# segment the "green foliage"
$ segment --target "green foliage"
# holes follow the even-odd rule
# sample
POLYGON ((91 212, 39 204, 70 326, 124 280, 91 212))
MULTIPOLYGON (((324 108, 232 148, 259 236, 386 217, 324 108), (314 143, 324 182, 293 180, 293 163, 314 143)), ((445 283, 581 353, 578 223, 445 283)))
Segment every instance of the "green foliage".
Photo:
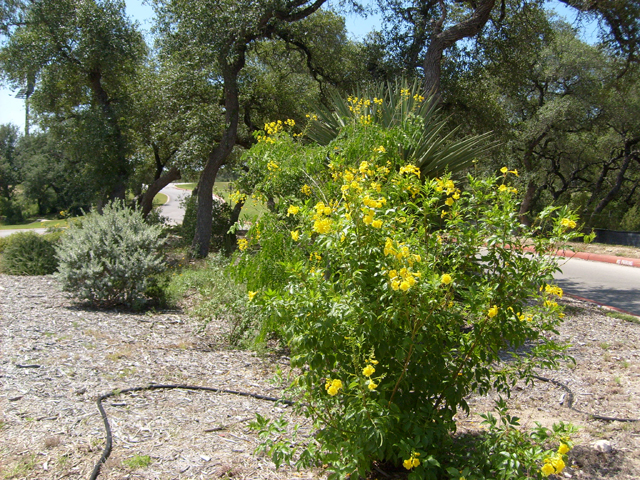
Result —
POLYGON ((79 225, 71 226, 56 249, 60 264, 58 277, 61 281, 64 289, 75 294, 78 298, 99 306, 110 306, 118 304, 133 305, 142 299, 142 295, 154 275, 164 270, 164 264, 158 250, 165 241, 161 238, 163 232, 162 227, 149 225, 144 220, 141 213, 124 206, 121 202, 114 202, 105 206, 102 214, 93 212, 85 216, 79 225))
MULTIPOLYGON (((11 124, 2 124, 0 127, 0 196, 7 200, 11 199, 15 187, 20 181, 19 169, 17 167, 15 159, 15 151, 19 135, 17 127, 11 124)), ((3 207, 0 203, 0 215, 6 215, 3 211, 3 207)))
POLYGON ((545 428, 536 422, 536 428, 528 432, 521 429, 518 418, 508 414, 505 400, 501 399, 495 403, 498 419, 491 413, 481 415, 486 431, 476 439, 458 438, 452 446, 452 462, 456 465, 445 469, 453 480, 463 477, 467 480, 482 480, 487 479, 504 480, 548 477, 551 473, 560 474, 567 463, 567 454, 574 445, 570 438, 578 430, 572 425, 561 422, 553 425, 551 429, 545 428), (541 471, 541 467, 547 464, 554 468, 541 471))
POLYGON ((336 138, 341 130, 355 119, 364 122, 372 122, 386 129, 402 126, 405 136, 396 148, 405 163, 413 163, 419 167, 423 176, 434 177, 446 172, 454 173, 468 167, 476 157, 487 151, 492 145, 487 142, 488 134, 455 141, 455 130, 446 134, 446 120, 440 118, 436 101, 422 97, 420 85, 415 81, 410 85, 405 81, 397 81, 358 90, 357 95, 346 98, 338 94, 333 95, 330 107, 321 106, 312 117, 306 132, 308 137, 322 145, 326 145, 336 138))
POLYGON ((188 312, 200 322, 199 330, 204 331, 209 323, 215 320, 222 325, 222 338, 232 346, 246 345, 250 344, 256 335, 257 321, 257 311, 249 303, 245 287, 237 284, 228 272, 230 259, 220 254, 213 254, 194 268, 177 268, 171 277, 167 290, 168 295, 174 303, 186 295, 193 296, 195 304, 188 312))
MULTIPOLYGON (((235 234, 228 233, 232 225, 231 218, 232 210, 227 202, 214 201, 212 209, 212 228, 211 245, 214 251, 218 251, 231 252, 235 245, 235 234)), ((195 234, 197 217, 197 197, 192 195, 184 198, 182 205, 185 210, 185 213, 180 230, 184 245, 191 245, 195 234)))
MULTIPOLYGON (((25 202, 35 202, 37 206, 37 215, 44 215, 63 211, 77 215, 81 215, 83 207, 86 210, 95 198, 99 187, 95 172, 89 164, 82 164, 77 161, 78 156, 74 153, 73 142, 69 132, 50 131, 34 133, 21 139, 17 155, 22 178, 21 191, 25 202)), ((85 142, 84 148, 88 148, 85 142)))
POLYGON ((21 208, 19 204, 13 199, 9 199, 4 197, 0 197, 0 216, 4 217, 5 224, 18 224, 24 221, 24 216, 21 208))
POLYGON ((55 240, 46 238, 33 232, 20 232, 7 237, 6 243, 3 249, 0 267, 3 273, 14 275, 47 275, 55 272, 58 263, 56 258, 54 244, 55 240))
POLYGON ((640 210, 636 204, 625 213, 620 223, 620 229, 626 231, 640 231, 640 210))
MULTIPOLYGON (((247 239, 239 241, 238 275, 248 283, 249 294, 268 318, 263 333, 276 331, 291 349, 291 366, 301 369, 290 389, 301 401, 300 412, 313 420, 316 431, 310 443, 299 453, 298 465, 329 464, 335 478, 364 478, 374 461, 406 466, 410 479, 434 479, 442 474, 457 412, 470 410, 466 400, 469 393, 495 391, 507 395, 520 377, 530 381, 534 367, 554 367, 563 357, 564 347, 549 339, 561 320, 560 309, 554 298, 563 291, 546 283, 557 269, 554 258, 544 255, 575 235, 576 217, 565 209, 545 208, 531 229, 519 224, 513 182, 518 173, 504 168, 497 178, 479 179, 468 176, 465 184, 448 176, 427 179, 416 165, 405 162, 404 151, 424 122, 407 110, 403 121, 386 127, 371 120, 367 111, 354 115, 328 145, 302 144, 273 124, 246 157, 257 194, 274 199, 273 211, 263 216, 249 231, 247 239), (527 245, 535 246, 536 255, 527 252, 527 245), (503 362, 501 352, 511 357, 503 362)), ((448 147, 436 141, 437 150, 448 147)))
POLYGON ((10 236, 5 236, 7 237, 0 237, 0 255, 9 244, 11 240, 10 241, 10 236))

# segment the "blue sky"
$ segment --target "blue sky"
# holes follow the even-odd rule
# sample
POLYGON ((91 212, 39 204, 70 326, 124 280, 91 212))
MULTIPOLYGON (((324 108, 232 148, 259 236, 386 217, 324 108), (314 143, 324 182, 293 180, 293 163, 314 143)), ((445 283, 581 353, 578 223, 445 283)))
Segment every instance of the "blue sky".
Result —
MULTIPOLYGON (((15 94, 12 90, 0 87, 0 124, 13 123, 23 129, 24 127, 24 101, 15 98, 15 94)), ((355 15, 348 15, 346 18, 346 26, 351 35, 356 38, 361 38, 374 29, 380 27, 380 18, 377 16, 371 16, 365 19, 355 15)), ((148 5, 143 4, 143 0, 126 0, 128 14, 139 22, 144 31, 150 28, 153 15, 153 9, 148 5)), ((547 7, 554 10, 561 16, 563 16, 571 22, 575 21, 575 13, 565 6, 555 1, 547 1, 547 7)), ((595 25, 592 24, 585 29, 590 31, 585 39, 595 41, 595 25)))

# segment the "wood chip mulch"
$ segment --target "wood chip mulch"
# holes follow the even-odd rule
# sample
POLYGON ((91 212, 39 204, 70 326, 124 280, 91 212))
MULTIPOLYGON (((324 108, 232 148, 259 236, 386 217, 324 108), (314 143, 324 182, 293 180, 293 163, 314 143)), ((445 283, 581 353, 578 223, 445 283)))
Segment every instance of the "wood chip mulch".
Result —
MULTIPOLYGON (((87 479, 104 448, 104 428, 94 400, 109 391, 156 383, 197 385, 244 391, 276 397, 282 393, 280 386, 271 381, 278 367, 288 370, 288 358, 231 350, 211 342, 211 336, 196 334, 197 326, 189 316, 177 311, 147 314, 89 309, 75 303, 51 277, 17 277, 0 275, 1 377, 0 402, 0 477, 20 479, 87 479)), ((253 453, 260 440, 248 426, 257 413, 272 419, 283 415, 291 419, 291 408, 261 400, 231 395, 180 390, 155 390, 115 396, 104 401, 113 431, 114 449, 99 479, 266 479, 325 478, 324 470, 298 472, 288 468, 277 469, 268 458, 253 453)), ((560 331, 560 339, 569 341, 577 365, 539 374, 565 383, 575 395, 574 406, 581 411, 624 418, 640 418, 640 324, 608 316, 598 307, 567 299, 567 318, 560 331)), ((552 383, 538 382, 533 386, 519 385, 508 402, 525 427, 532 427, 537 420, 545 425, 567 420, 580 427, 565 478, 630 480, 640 478, 640 422, 631 423, 595 421, 566 407, 566 391, 552 383), (609 443, 612 452, 598 452, 593 445, 601 439, 609 443)), ((491 410, 496 396, 470 397, 472 416, 459 415, 459 432, 480 430, 479 414, 491 410)))

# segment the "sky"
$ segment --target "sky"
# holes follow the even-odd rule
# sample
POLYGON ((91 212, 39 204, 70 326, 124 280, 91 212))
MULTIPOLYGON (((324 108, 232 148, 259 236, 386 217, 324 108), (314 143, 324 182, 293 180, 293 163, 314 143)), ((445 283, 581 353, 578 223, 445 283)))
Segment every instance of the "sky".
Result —
MULTIPOLYGON (((11 123, 16 124, 23 132, 25 116, 24 101, 15 98, 15 91, 7 88, 0 87, 0 124, 11 123)), ((380 29, 381 18, 376 15, 365 18, 352 14, 346 16, 346 28, 355 39, 361 39, 374 29, 380 29)), ((151 26, 153 15, 153 10, 149 5, 143 4, 143 0, 126 0, 126 7, 128 15, 139 22, 143 30, 148 31, 151 26)), ((548 1, 546 6, 550 9, 555 10, 558 15, 564 17, 571 23, 575 22, 575 12, 556 1, 548 1)), ((583 38, 588 41, 595 41, 596 31, 595 23, 583 29, 583 38)))

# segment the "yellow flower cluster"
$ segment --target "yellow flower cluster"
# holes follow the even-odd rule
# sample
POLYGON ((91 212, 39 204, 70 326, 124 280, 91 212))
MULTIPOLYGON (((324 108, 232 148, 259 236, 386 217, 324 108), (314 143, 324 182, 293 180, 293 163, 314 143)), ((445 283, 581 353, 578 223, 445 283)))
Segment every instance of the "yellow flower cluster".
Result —
POLYGON ((518 313, 518 318, 520 321, 524 321, 531 322, 533 319, 534 318, 530 315, 526 315, 522 313, 520 313, 519 315, 518 313))
POLYGON ((443 179, 435 178, 436 185, 435 187, 437 192, 441 192, 445 190, 447 195, 453 195, 455 199, 459 198, 460 190, 456 188, 454 182, 450 179, 446 181, 442 180, 443 179))
POLYGON ((387 237, 385 243, 384 252, 385 256, 391 255, 395 256, 397 260, 401 260, 406 257, 410 266, 413 266, 414 262, 421 262, 421 256, 416 254, 411 254, 408 246, 401 244, 394 246, 394 242, 391 238, 387 237))
POLYGON ((337 379, 328 379, 325 385, 326 390, 329 395, 334 396, 338 394, 340 390, 343 386, 341 380, 337 379))
POLYGON ((330 215, 332 211, 331 207, 327 206, 322 202, 318 202, 315 207, 316 213, 313 218, 314 219, 314 223, 312 228, 314 232, 321 234, 325 234, 330 233, 332 225, 332 221, 328 218, 324 218, 324 215, 330 215))
POLYGON ((271 135, 275 135, 279 133, 283 130, 283 122, 280 120, 272 122, 266 123, 264 127, 266 134, 271 135))
POLYGON ((349 106, 349 110, 356 115, 360 115, 364 109, 368 108, 371 104, 371 100, 350 96, 347 99, 349 106))
POLYGON ((238 242, 237 240, 239 250, 242 251, 246 250, 248 247, 248 241, 245 239, 238 239, 238 242))
POLYGON ((453 280, 450 274, 443 274, 441 277, 441 283, 447 285, 449 285, 453 280))
POLYGON ((554 474, 560 474, 564 469, 566 465, 563 459, 563 455, 567 453, 571 449, 567 444, 561 443, 559 447, 557 452, 552 456, 544 459, 544 464, 541 469, 541 472, 544 477, 554 474))
POLYGON ((490 307, 487 313, 490 319, 491 318, 495 317, 498 313, 499 310, 497 306, 493 305, 495 306, 490 307))
POLYGON ((502 184, 497 189, 501 192, 507 191, 510 193, 516 193, 519 191, 515 188, 511 188, 506 185, 502 184))
POLYGON ((298 241, 299 240, 299 236, 300 234, 298 230, 295 230, 290 232, 292 240, 294 241, 298 241))
POLYGON ((563 289, 557 286, 553 286, 548 284, 546 285, 545 285, 544 289, 546 293, 558 296, 560 298, 562 298, 563 294, 563 289))
POLYGON ((380 208, 385 205, 387 201, 386 198, 382 197, 377 200, 375 200, 366 195, 363 199, 363 201, 364 205, 370 208, 380 208))
POLYGON ((230 199, 235 203, 243 203, 246 201, 247 195, 243 193, 242 193, 238 190, 235 191, 235 192, 230 195, 230 199))
POLYGON ((309 260, 312 261, 314 260, 319 261, 323 258, 322 257, 319 253, 315 252, 312 252, 309 257, 309 260))
POLYGON ((376 374, 376 369, 372 365, 368 365, 362 369, 362 374, 366 377, 368 378, 367 383, 367 388, 370 390, 375 390, 378 385, 372 380, 371 381, 371 377, 375 372, 376 374))
POLYGON ((425 99, 425 97, 421 95, 417 94, 413 96, 413 97, 416 102, 420 102, 420 103, 424 101, 425 99))
POLYGON ((398 271, 392 270, 388 273, 391 283, 391 288, 394 290, 401 290, 405 292, 412 288, 416 284, 417 280, 421 276, 420 272, 413 272, 405 267, 404 267, 398 271))
POLYGON ((414 165, 409 164, 411 165, 407 165, 400 168, 400 174, 405 174, 403 173, 411 174, 415 174, 419 179, 420 177, 420 169, 414 165))
POLYGON ((562 218, 560 224, 564 227, 572 229, 576 227, 577 226, 576 222, 568 218, 562 218))
POLYGON ((287 212, 287 216, 294 215, 295 215, 299 212, 300 208, 298 206, 290 205, 287 212))
POLYGON ((280 168, 278 164, 272 161, 269 161, 267 164, 267 169, 270 171, 276 171, 280 168))
POLYGON ((250 301, 252 301, 257 294, 259 292, 255 291, 248 291, 249 302, 250 301))
POLYGON ((332 212, 331 208, 323 203, 324 202, 318 202, 314 207, 316 211, 318 216, 325 215, 329 216, 332 212))
POLYGON ((312 192, 310 187, 306 184, 302 186, 300 190, 301 192, 302 193, 308 196, 310 196, 312 192))
POLYGON ((318 120, 318 116, 315 114, 306 114, 306 118, 307 118, 312 121, 316 121, 318 120))
POLYGON ((313 227, 313 231, 320 234, 327 234, 331 232, 332 221, 329 219, 318 219, 314 221, 313 227))
POLYGON ((500 169, 500 171, 501 173, 506 176, 507 173, 511 173, 515 175, 517 178, 519 175, 517 169, 511 170, 507 170, 509 169, 505 166, 500 169))
POLYGON ((413 452, 410 458, 403 461, 403 465, 405 469, 410 470, 414 468, 419 466, 421 462, 420 461, 418 457, 421 455, 417 452, 413 452))
POLYGON ((276 142, 272 137, 277 135, 283 131, 285 125, 291 127, 295 127, 295 121, 292 119, 288 119, 284 121, 278 120, 273 122, 265 123, 264 128, 264 135, 262 132, 258 133, 256 137, 259 142, 271 143, 272 144, 276 142))

